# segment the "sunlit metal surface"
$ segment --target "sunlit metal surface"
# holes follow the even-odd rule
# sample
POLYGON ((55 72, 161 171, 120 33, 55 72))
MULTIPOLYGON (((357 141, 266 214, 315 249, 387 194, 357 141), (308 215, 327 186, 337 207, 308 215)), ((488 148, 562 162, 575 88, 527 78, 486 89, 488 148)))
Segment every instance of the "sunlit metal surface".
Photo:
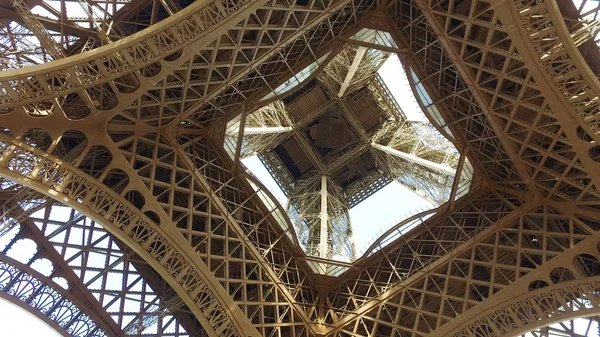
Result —
MULTIPOLYGON (((38 1, 16 0, 0 4, 0 159, 3 261, 17 267, 10 280, 32 275, 28 283, 68 304, 72 314, 68 324, 47 315, 42 301, 30 308, 69 334, 184 336, 441 336, 588 335, 597 332, 600 278, 600 137, 597 3, 548 0, 482 1, 315 0, 281 1, 38 1), (347 221, 329 222, 345 212, 330 212, 343 190, 351 204, 359 202, 393 178, 411 184, 438 205, 435 211, 414 216, 392 228, 361 257, 334 262, 335 246, 352 256, 351 241, 338 238, 329 246, 330 228, 349 234, 347 221), (318 192, 319 199, 298 201, 294 207, 307 225, 302 234, 264 186, 246 173, 240 159, 255 151, 279 177, 278 183, 298 200, 318 192), (397 54, 414 97, 409 103, 426 117, 414 119, 374 74, 381 61, 397 54), (303 162, 274 157, 265 149, 293 138, 303 162), (354 165, 343 185, 328 177, 358 156, 372 156, 361 161, 383 169, 354 165), (348 143, 326 131, 348 130, 348 143), (309 94, 326 99, 296 104, 309 94), (287 172, 292 163, 312 165, 287 172), (53 218, 58 207, 66 209, 64 217, 53 218), (369 108, 382 118, 368 119, 369 108), (313 257, 301 250, 310 243, 313 257), (17 248, 32 255, 15 254, 17 248), (136 312, 127 309, 134 301, 136 312)), ((34 297, 20 289, 13 294, 25 294, 27 306, 34 297)))

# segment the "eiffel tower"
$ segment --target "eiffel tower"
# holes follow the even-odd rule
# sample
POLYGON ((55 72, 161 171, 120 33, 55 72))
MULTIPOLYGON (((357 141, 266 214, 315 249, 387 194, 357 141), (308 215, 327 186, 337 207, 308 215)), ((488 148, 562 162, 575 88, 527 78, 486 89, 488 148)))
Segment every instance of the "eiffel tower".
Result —
POLYGON ((589 0, 3 0, 0 11, 0 297, 26 309, 65 336, 355 337, 490 336, 599 336, 600 287, 600 2, 589 0), (400 219, 366 248, 357 247, 356 228, 370 224, 352 222, 349 211, 389 184, 399 182, 432 205, 426 210, 400 219), (392 59, 400 65, 391 76, 402 79, 409 102, 399 101, 379 70, 392 59), (260 161, 275 183, 262 181, 245 163, 250 156, 260 161), (275 190, 280 189, 287 202, 278 202, 275 190))

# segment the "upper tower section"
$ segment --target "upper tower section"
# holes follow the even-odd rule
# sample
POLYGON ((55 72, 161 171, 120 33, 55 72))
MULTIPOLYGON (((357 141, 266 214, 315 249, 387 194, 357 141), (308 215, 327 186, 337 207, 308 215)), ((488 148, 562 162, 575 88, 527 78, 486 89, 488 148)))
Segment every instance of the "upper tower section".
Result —
MULTIPOLYGON (((257 155, 287 199, 285 206, 305 251, 310 255, 326 258, 353 260, 359 254, 353 238, 353 227, 371 225, 351 222, 349 210, 390 183, 396 181, 409 188, 430 207, 437 207, 458 194, 452 191, 458 166, 469 165, 468 161, 460 160, 460 154, 450 139, 441 134, 427 117, 422 107, 433 105, 429 96, 410 69, 405 67, 393 50, 400 50, 389 33, 364 27, 356 33, 338 51, 332 51, 306 67, 261 99, 259 108, 229 122, 225 139, 225 147, 233 157, 238 153, 242 159, 257 155)), ((459 175, 455 190, 461 182, 465 193, 473 174, 470 166, 459 175)))

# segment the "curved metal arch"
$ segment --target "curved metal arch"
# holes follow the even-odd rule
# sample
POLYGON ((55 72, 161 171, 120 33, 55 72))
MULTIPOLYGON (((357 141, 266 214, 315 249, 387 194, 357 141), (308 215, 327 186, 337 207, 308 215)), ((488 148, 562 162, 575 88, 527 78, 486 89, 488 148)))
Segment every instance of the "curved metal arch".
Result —
POLYGON ((448 335, 453 337, 476 336, 489 336, 493 334, 497 336, 515 336, 552 324, 575 318, 586 317, 600 314, 600 276, 587 278, 556 284, 533 291, 513 299, 506 303, 487 312, 472 320, 470 324, 448 335), (576 310, 569 306, 569 295, 576 297, 583 297, 593 303, 592 307, 580 307, 576 310), (551 308, 550 304, 563 304, 564 312, 558 308, 551 308))
POLYGON ((78 298, 45 276, 30 267, 1 254, 0 257, 0 296, 39 318, 64 336, 85 337, 99 337, 110 336, 96 323, 93 312, 78 298))
MULTIPOLYGON (((300 244, 298 240, 297 234, 290 219, 285 210, 282 206, 277 200, 269 189, 268 190, 261 181, 249 172, 243 171, 244 177, 254 185, 255 185, 257 189, 256 193, 264 193, 264 198, 268 200, 274 207, 269 211, 273 216, 281 221, 280 225, 285 232, 289 233, 288 236, 292 241, 296 247, 300 247, 300 244)), ((299 250, 298 254, 304 254, 302 250, 299 250)))
MULTIPOLYGON (((254 111, 280 100, 293 94, 297 91, 304 87, 306 84, 315 79, 318 75, 322 73, 325 68, 333 59, 343 48, 346 45, 335 40, 330 50, 324 50, 322 54, 326 56, 322 63, 317 65, 317 67, 308 77, 291 88, 273 96, 268 98, 262 99, 259 97, 256 98, 257 102, 256 106, 253 106, 254 111)), ((285 82, 285 80, 277 81, 277 86, 285 82)), ((288 78, 295 77, 296 73, 288 78)), ((263 97, 269 94, 267 92, 263 97)), ((304 66, 307 67, 311 64, 304 66)), ((260 93, 263 94, 262 90, 260 93)))
MULTIPOLYGON (((247 113, 249 115, 262 108, 277 101, 281 100, 295 93, 320 75, 327 66, 335 57, 340 52, 349 44, 341 41, 338 37, 330 42, 330 47, 320 48, 318 56, 314 56, 317 60, 321 57, 326 57, 308 77, 291 88, 273 96, 268 98, 263 98, 273 92, 267 88, 260 91, 249 99, 246 100, 247 105, 251 112, 247 113)), ((291 69, 297 70, 293 75, 279 78, 275 83, 274 87, 277 87, 289 79, 296 76, 297 73, 311 64, 312 63, 302 62, 296 65, 291 69)), ((237 117, 232 114, 224 116, 226 120, 230 121, 237 117)), ((180 118, 174 120, 171 124, 175 125, 179 123, 180 118)), ((358 27, 349 31, 352 32, 360 28, 358 27)), ((317 61, 312 62, 317 64, 317 61)))
POLYGON ((552 323, 543 327, 539 327, 524 334, 514 337, 530 337, 535 336, 546 337, 580 337, 598 334, 598 318, 597 314, 592 316, 584 316, 552 323), (585 331, 585 334, 581 333, 585 331))
POLYGON ((575 45, 574 39, 585 42, 586 27, 580 27, 573 32, 568 31, 560 14, 556 12, 558 8, 554 0, 531 1, 525 0, 506 1, 505 5, 496 7, 495 12, 519 54, 526 64, 538 88, 544 93, 547 100, 547 112, 557 120, 583 167, 588 173, 595 186, 600 186, 600 176, 592 173, 598 164, 589 151, 596 147, 600 137, 594 130, 600 123, 594 115, 600 105, 596 91, 598 87, 589 80, 591 70, 578 60, 582 56, 574 53, 575 45), (583 140, 589 137, 597 142, 583 140), (587 76, 582 75, 590 70, 587 76))
MULTIPOLYGON (((553 29, 563 49, 556 48, 555 56, 545 57, 542 63, 547 66, 559 58, 563 62, 568 61, 572 64, 562 73, 557 72, 557 67, 548 66, 544 67, 550 77, 575 111, 583 119, 582 125, 588 125, 597 142, 600 138, 598 128, 600 121, 596 115, 600 105, 598 98, 600 94, 600 81, 585 60, 576 44, 591 38, 588 29, 582 25, 575 32, 570 32, 561 13, 556 0, 545 0, 541 3, 536 3, 532 8, 537 12, 548 17, 553 26, 546 26, 546 29, 553 29), (572 88, 573 83, 579 84, 572 88)), ((539 45, 533 44, 537 52, 542 49, 539 45)), ((525 21, 521 23, 527 28, 525 21)))
POLYGON ((574 318, 588 316, 600 313, 600 274, 581 270, 575 261, 581 256, 587 254, 600 259, 599 245, 600 239, 600 232, 596 231, 583 240, 563 252, 558 256, 552 258, 490 297, 480 304, 464 312, 453 321, 447 323, 433 332, 430 336, 450 336, 454 337, 475 336, 511 336, 531 331, 537 328, 574 318), (557 268, 565 268, 574 273, 575 279, 567 281, 553 281, 550 274, 557 268))
MULTIPOLYGON (((415 224, 419 225, 428 219, 431 215, 435 214, 440 211, 440 207, 439 207, 421 212, 411 216, 405 219, 393 226, 384 233, 379 236, 365 251, 359 260, 365 259, 380 249, 381 249, 387 245, 386 240, 388 243, 394 240, 399 236, 401 236, 405 233, 402 232, 405 226, 415 224)), ((412 227, 406 231, 407 233, 412 227)))
POLYGON ((0 106, 7 108, 54 98, 102 84, 161 60, 167 55, 173 54, 202 39, 212 39, 223 30, 224 26, 236 20, 241 20, 243 14, 255 9, 265 1, 250 1, 244 0, 234 6, 231 1, 214 0, 210 1, 197 1, 166 19, 140 32, 105 46, 86 52, 81 55, 69 57, 51 62, 21 69, 3 71, 0 77, 0 91, 3 97, 0 101, 0 106), (50 85, 58 80, 62 85, 50 85))
POLYGON ((65 162, 20 141, 6 135, 0 135, 0 176, 12 180, 46 195, 80 212, 101 225, 139 255, 163 277, 185 302, 209 334, 227 336, 260 336, 255 328, 236 317, 244 317, 239 308, 222 304, 227 296, 211 276, 209 271, 203 269, 198 265, 200 261, 179 248, 175 240, 121 196, 81 171, 65 162), (27 158, 28 164, 35 167, 22 167, 10 161, 17 156, 27 158))

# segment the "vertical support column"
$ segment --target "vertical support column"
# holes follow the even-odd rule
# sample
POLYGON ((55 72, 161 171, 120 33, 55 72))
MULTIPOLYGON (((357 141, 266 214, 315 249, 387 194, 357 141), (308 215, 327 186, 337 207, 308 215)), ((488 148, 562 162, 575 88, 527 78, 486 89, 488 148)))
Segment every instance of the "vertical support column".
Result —
POLYGON ((350 210, 346 208, 345 213, 348 224, 347 225, 347 231, 348 237, 350 241, 350 245, 352 253, 350 257, 353 262, 356 258, 356 249, 354 233, 350 216, 349 211, 350 210))
POLYGON ((327 242, 328 236, 328 221, 327 198, 327 178, 324 174, 321 177, 321 202, 320 225, 320 237, 319 256, 322 258, 327 258, 327 251, 328 246, 327 242))
POLYGON ((465 164, 465 160, 466 156, 465 153, 462 153, 459 159, 456 170, 452 187, 450 194, 449 201, 450 208, 452 208, 453 207, 459 185, 462 178, 463 167, 465 164))
POLYGON ((294 185, 290 195, 291 220, 297 230, 300 242, 306 247, 308 255, 322 258, 352 260, 355 255, 355 249, 353 245, 353 239, 348 236, 352 232, 348 212, 348 203, 344 192, 339 184, 329 176, 315 172, 307 178, 294 185))
POLYGON ((244 128, 245 128, 247 112, 248 112, 247 106, 244 102, 241 107, 241 118, 238 131, 235 151, 233 167, 233 172, 237 171, 239 164, 242 145, 243 138, 244 134, 244 128))

